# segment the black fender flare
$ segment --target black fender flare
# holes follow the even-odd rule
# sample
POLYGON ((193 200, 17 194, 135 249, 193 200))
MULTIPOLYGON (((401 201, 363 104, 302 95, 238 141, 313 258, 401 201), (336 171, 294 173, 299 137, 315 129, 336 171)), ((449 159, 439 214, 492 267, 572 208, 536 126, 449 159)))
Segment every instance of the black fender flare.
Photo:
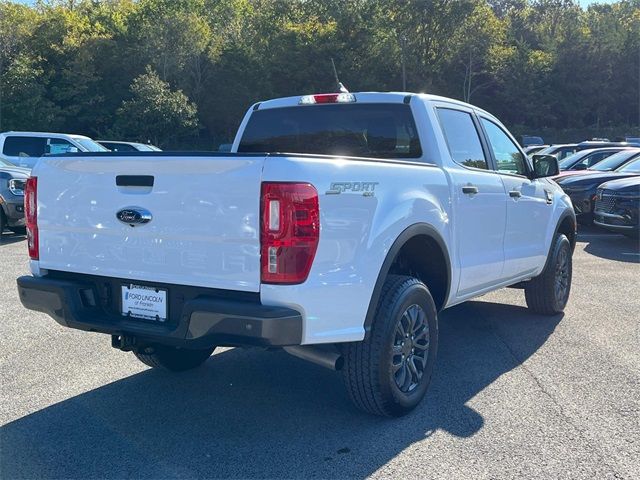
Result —
POLYGON ((451 276, 452 272, 450 256, 444 240, 438 231, 431 225, 424 223, 418 223, 410 226, 403 230, 393 243, 386 256, 379 273, 374 287, 365 319, 364 327, 365 329, 365 338, 369 335, 374 319, 375 313, 383 285, 391 267, 402 247, 411 239, 417 236, 426 236, 434 240, 441 250, 445 260, 447 272, 447 288, 443 303, 448 299, 451 287, 451 276))
POLYGON ((565 220, 565 219, 570 217, 574 231, 573 239, 569 239, 571 246, 571 252, 573 253, 576 244, 577 238, 577 222, 575 212, 571 209, 565 209, 561 215, 556 223, 553 236, 552 237, 550 243, 542 272, 546 271, 549 261, 552 249, 554 248, 554 240, 558 233, 561 225, 565 220))
MULTIPOLYGON (((574 240, 570 239, 572 250, 575 248, 577 237, 577 221, 575 211, 572 209, 566 208, 560 216, 556 224, 553 237, 554 239, 557 234, 561 225, 567 217, 571 218, 572 225, 574 230, 574 235, 573 239, 574 240)), ((549 254, 553 245, 553 239, 549 249, 548 255, 549 254)))

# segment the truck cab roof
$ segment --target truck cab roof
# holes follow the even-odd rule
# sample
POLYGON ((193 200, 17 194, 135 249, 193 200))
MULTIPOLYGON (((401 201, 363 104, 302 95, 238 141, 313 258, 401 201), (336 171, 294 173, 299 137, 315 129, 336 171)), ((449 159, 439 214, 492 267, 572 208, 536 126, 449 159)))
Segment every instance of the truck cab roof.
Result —
MULTIPOLYGON (((349 94, 355 97, 355 103, 410 103, 412 97, 417 97, 424 101, 434 101, 450 103, 477 111, 489 116, 494 117, 490 113, 473 105, 451 98, 429 94, 406 92, 352 92, 349 94)), ((285 97, 268 100, 256 103, 252 106, 253 110, 269 108, 276 108, 296 106, 301 105, 301 98, 317 95, 326 95, 324 94, 311 94, 309 95, 285 97)))

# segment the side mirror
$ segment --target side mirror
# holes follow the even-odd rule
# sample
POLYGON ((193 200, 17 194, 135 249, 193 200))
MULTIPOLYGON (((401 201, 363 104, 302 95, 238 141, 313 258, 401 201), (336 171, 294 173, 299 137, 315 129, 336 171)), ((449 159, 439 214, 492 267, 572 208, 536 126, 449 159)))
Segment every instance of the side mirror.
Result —
POLYGON ((533 178, 539 178, 555 176, 559 174, 559 168, 558 161, 556 157, 552 155, 533 155, 532 159, 534 172, 533 174, 533 178))
POLYGON ((574 170, 586 170, 588 168, 586 164, 581 163, 576 165, 575 164, 574 170))

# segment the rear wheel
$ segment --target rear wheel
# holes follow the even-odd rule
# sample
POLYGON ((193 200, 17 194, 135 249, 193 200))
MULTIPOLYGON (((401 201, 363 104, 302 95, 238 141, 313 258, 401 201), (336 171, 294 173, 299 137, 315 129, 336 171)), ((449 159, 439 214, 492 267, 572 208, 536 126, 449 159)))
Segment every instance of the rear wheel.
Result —
POLYGON ((216 347, 201 350, 183 349, 174 347, 158 345, 158 346, 148 347, 137 352, 134 351, 134 355, 142 362, 151 367, 177 372, 189 370, 197 367, 204 363, 211 355, 216 347))
POLYGON ((572 277, 572 255, 570 242, 564 234, 559 234, 555 237, 551 252, 544 270, 539 276, 526 283, 525 290, 525 297, 528 308, 537 313, 545 315, 552 315, 562 312, 567 304, 570 292, 572 277))
POLYGON ((409 412, 417 406, 425 395, 430 381, 437 350, 438 334, 436 307, 428 288, 416 278, 392 275, 385 281, 373 324, 367 338, 363 341, 346 344, 343 350, 345 360, 344 379, 350 397, 357 407, 369 413, 386 416, 400 416, 409 412))

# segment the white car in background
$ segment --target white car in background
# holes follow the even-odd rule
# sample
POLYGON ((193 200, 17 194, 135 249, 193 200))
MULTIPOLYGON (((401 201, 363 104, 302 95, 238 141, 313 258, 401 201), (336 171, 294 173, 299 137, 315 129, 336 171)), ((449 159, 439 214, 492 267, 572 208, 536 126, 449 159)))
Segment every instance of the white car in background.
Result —
POLYGON ((104 152, 109 150, 88 137, 80 135, 44 132, 28 132, 9 131, 0 134, 0 157, 20 167, 33 168, 40 157, 46 154, 53 154, 87 152, 104 152))

